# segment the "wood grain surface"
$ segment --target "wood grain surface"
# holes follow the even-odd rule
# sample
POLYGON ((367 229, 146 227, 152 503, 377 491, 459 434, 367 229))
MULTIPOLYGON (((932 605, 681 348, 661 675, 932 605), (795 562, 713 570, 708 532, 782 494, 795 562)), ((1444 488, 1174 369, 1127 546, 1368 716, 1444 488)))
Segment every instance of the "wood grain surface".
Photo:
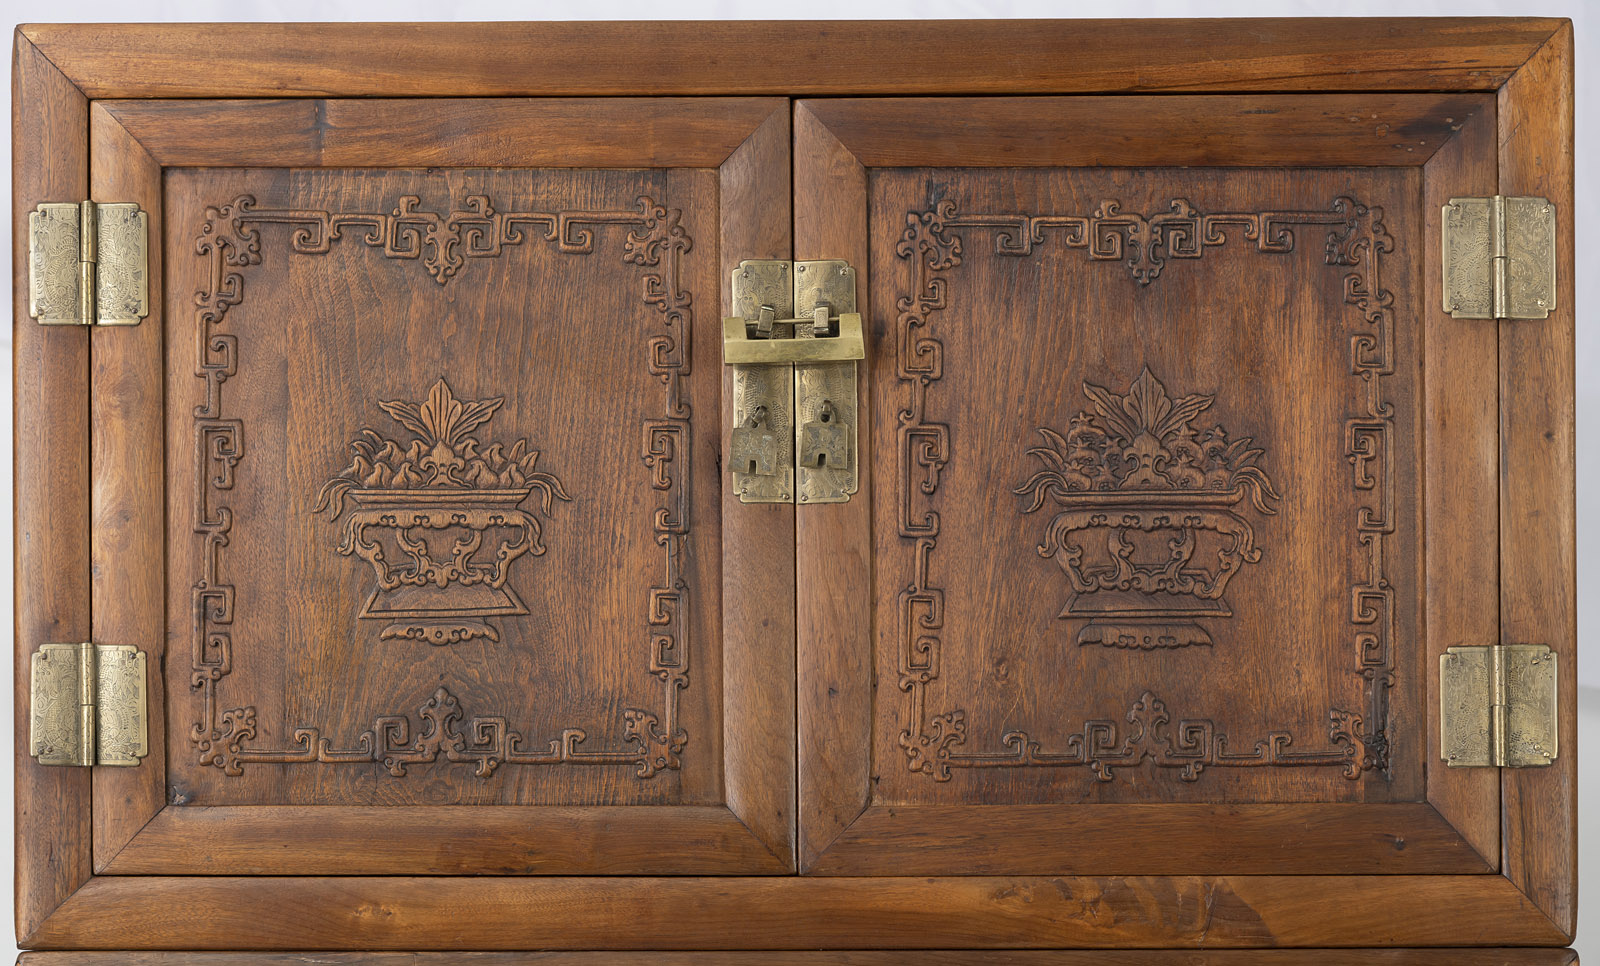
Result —
MULTIPOLYGON (((867 539, 876 502, 882 493, 873 474, 874 437, 864 421, 857 429, 857 493, 848 503, 799 507, 795 548, 797 584, 808 592, 797 595, 796 673, 798 709, 800 852, 801 867, 809 870, 817 857, 868 805, 872 772, 870 733, 874 685, 871 665, 873 610, 868 592, 872 579, 872 554, 867 539)), ((869 342, 878 343, 882 308, 873 309, 868 231, 867 170, 817 118, 808 101, 795 105, 794 239, 797 258, 845 258, 856 268, 857 308, 869 323, 869 342)), ((872 413, 871 362, 857 364, 857 413, 872 413)))
POLYGON ((1495 875, 1429 876, 1361 876, 832 878, 828 877, 698 878, 379 878, 95 877, 67 901, 61 911, 25 941, 30 948, 272 950, 750 949, 1035 948, 1235 948, 1357 946, 1561 945, 1564 937, 1507 879, 1495 875))
POLYGON ((1502 770, 1504 871, 1569 938, 1577 927, 1577 693, 1574 356, 1575 297, 1573 115, 1573 33, 1568 23, 1499 91, 1499 192, 1508 195, 1536 195, 1550 199, 1557 207, 1557 307, 1547 320, 1530 325, 1500 324, 1501 555, 1500 636, 1501 643, 1546 643, 1556 652, 1561 709, 1558 760, 1548 768, 1502 770))
POLYGON ((19 29, 89 97, 529 96, 723 94, 830 95, 1349 90, 1496 90, 1563 21, 1527 18, 1288 18, 1251 20, 914 21, 445 24, 365 24, 27 25, 19 29), (827 57, 774 57, 781 50, 827 50, 827 57))
POLYGON ((134 328, 101 328, 91 332, 92 519, 93 523, 93 641, 138 646, 147 653, 148 741, 153 752, 137 768, 101 768, 94 772, 95 862, 97 872, 165 806, 167 792, 165 755, 166 691, 157 672, 166 660, 163 598, 166 582, 163 523, 166 503, 166 467, 151 456, 164 450, 163 310, 162 193, 161 168, 126 131, 96 105, 90 111, 91 196, 98 201, 135 201, 147 214, 150 240, 149 295, 150 316, 134 328))
MULTIPOLYGON (((1428 682, 1425 708, 1439 707, 1438 657, 1446 648, 1469 642, 1493 642, 1499 639, 1499 598, 1483 590, 1499 584, 1500 556, 1481 549, 1499 543, 1500 459, 1497 394, 1484 391, 1499 380, 1496 326, 1460 323, 1443 310, 1442 272, 1427 270, 1421 310, 1426 417, 1424 445, 1424 526, 1429 535, 1422 602, 1428 643, 1415 672, 1428 682), (1441 379, 1431 374, 1447 371, 1453 376, 1441 379)), ((1441 209, 1452 197, 1495 194, 1497 114, 1493 108, 1475 115, 1423 169, 1424 267, 1440 265, 1441 209)), ((1428 800, 1494 868, 1500 868, 1499 776, 1491 769, 1449 768, 1440 757, 1439 717, 1428 713, 1425 753, 1428 800)))
POLYGON ((97 102, 159 163, 167 166, 270 167, 542 166, 572 168, 613 166, 658 167, 717 167, 786 101, 777 98, 516 98, 217 100, 114 100, 97 102))
POLYGON ((1021 98, 840 98, 806 100, 803 105, 867 167, 1006 166, 1111 166, 1214 165, 1266 167, 1314 163, 1320 166, 1410 166, 1424 163, 1472 117, 1492 108, 1492 95, 1472 93, 1354 94, 1226 96, 1222 95, 1025 97, 1021 98))
POLYGON ((744 966, 754 961, 769 966, 810 966, 823 963, 838 966, 1302 966, 1312 962, 1324 966, 1568 966, 1578 961, 1570 949, 1507 948, 1493 949, 1320 949, 1301 950, 1113 951, 924 950, 904 951, 849 950, 766 952, 753 959, 750 953, 703 951, 684 953, 665 952, 403 953, 236 953, 126 952, 23 953, 18 966, 306 966, 309 962, 331 966, 703 966, 744 966))
MULTIPOLYGON (((1547 642, 1558 652, 1564 708, 1575 703, 1571 24, 1557 19, 1303 20, 664 24, 30 25, 17 28, 13 70, 14 239, 41 200, 139 200, 157 244, 151 318, 135 330, 42 329, 27 318, 27 248, 15 245, 17 932, 32 966, 285 966, 307 955, 338 964, 729 963, 762 949, 776 962, 1066 964, 1569 963, 1576 920, 1575 712, 1563 721, 1560 760, 1545 770, 1447 771, 1437 760, 1437 652, 1452 643, 1547 642), (1049 511, 1025 513, 1028 472, 1100 395, 1134 413, 1155 398, 1144 365, 1192 432, 1248 437, 1273 496, 1235 506, 1261 550, 1198 617, 1209 642, 1109 648, 1073 637, 1093 622, 1049 548, 1049 511), (513 561, 516 600, 465 605, 466 638, 434 647, 358 616, 386 593, 311 506, 363 427, 398 433, 381 403, 420 404, 442 378, 464 405, 505 397, 467 436, 528 439, 567 494, 542 521, 547 552, 513 561), (729 416, 716 317, 739 259, 848 257, 868 322, 859 495, 844 506, 743 506, 721 478, 729 416), (27 756, 28 658, 38 643, 92 639, 151 653, 154 753, 139 770, 42 768, 27 756), (1558 206, 1560 306, 1546 323, 1458 323, 1437 308, 1437 209, 1445 197, 1495 192, 1549 196, 1558 206), (614 749, 630 727, 651 755, 579 767, 506 761, 547 749, 614 749), (225 234, 242 261, 206 257, 225 234)), ((1158 550, 1137 523, 1130 553, 1158 550)))
MULTIPOLYGON (((169 807, 159 814, 100 872, 107 875, 543 875, 581 869, 597 874, 638 875, 724 874, 752 870, 782 871, 790 865, 769 819, 761 839, 751 833, 759 812, 745 820, 723 805, 643 808, 613 807, 440 806, 318 807, 256 805, 235 807, 169 807)), ((758 798, 749 792, 741 802, 758 798)), ((750 814, 754 804, 738 810, 750 814)))
POLYGON ((91 533, 89 387, 89 333, 75 327, 40 327, 29 317, 28 216, 38 203, 82 199, 89 192, 87 99, 20 34, 14 48, 12 137, 13 157, 14 575, 15 604, 13 653, 16 849, 15 908, 17 934, 27 936, 91 876, 91 776, 86 769, 40 766, 29 754, 31 653, 43 643, 88 641, 91 633, 91 533))
MULTIPOLYGON (((178 774, 169 782, 161 781, 161 769, 130 770, 123 775, 101 775, 110 790, 100 865, 114 872, 164 870, 204 873, 243 867, 281 872, 347 872, 359 867, 374 872, 493 873, 587 871, 608 873, 779 871, 792 866, 792 630, 768 615, 792 613, 793 584, 790 580, 773 580, 770 573, 744 565, 731 582, 737 606, 729 609, 730 619, 740 623, 724 663, 716 617, 722 595, 715 576, 721 572, 719 514, 711 508, 719 498, 716 474, 723 407, 720 404, 722 376, 715 310, 694 313, 697 326, 710 326, 692 341, 680 326, 690 317, 668 314, 666 332, 678 323, 683 343, 676 349, 665 341, 641 370, 658 366, 636 382, 659 386, 675 367, 692 376, 684 383, 683 410, 702 428, 694 437, 644 439, 646 450, 657 449, 660 469, 638 462, 640 441, 610 447, 629 466, 637 465, 667 481, 691 473, 696 480, 692 498, 670 507, 667 517, 654 517, 650 505, 621 511, 640 515, 646 539, 663 518, 669 528, 695 523, 695 554, 678 558, 679 578, 667 577, 664 591, 672 591, 663 620, 675 620, 675 625, 657 624, 656 618, 643 612, 647 587, 639 584, 636 607, 618 598, 617 611, 620 616, 640 609, 640 623, 668 628, 667 632, 695 638, 693 688, 678 688, 681 713, 698 747, 695 755, 687 757, 682 770, 663 768, 651 782, 627 777, 634 765, 613 764, 589 772, 572 771, 548 784, 548 792, 529 795, 514 767, 491 765, 492 773, 458 784, 473 771, 458 764, 431 770, 426 758, 439 752, 422 752, 422 759, 412 758, 410 781, 380 778, 384 767, 377 761, 352 769, 348 764, 332 765, 324 777, 308 778, 294 760, 304 753, 276 754, 268 749, 268 760, 242 767, 235 777, 210 767, 196 767, 188 722, 173 727, 171 757, 178 774), (516 812, 420 807, 420 802, 436 806, 464 793, 470 797, 495 786, 518 802, 606 802, 608 796, 633 794, 628 789, 650 789, 651 800, 678 807, 646 811, 555 805, 516 812), (247 800, 358 805, 363 800, 399 803, 403 798, 419 803, 408 815, 406 808, 372 811, 297 810, 293 805, 238 811, 199 808, 207 798, 201 786, 210 781, 215 789, 247 800), (149 813, 127 806, 117 788, 121 783, 156 788, 158 808, 163 798, 172 806, 151 822, 149 813), (390 844, 375 852, 362 843, 380 823, 390 844), (684 599, 673 579, 700 590, 684 599), (732 698, 721 712, 711 711, 728 692, 732 698), (124 847, 132 833, 142 828, 146 834, 124 847), (679 787, 678 775, 688 775, 690 784, 679 787), (210 819, 206 831, 194 823, 210 819)), ((428 160, 439 164, 505 161, 504 156, 483 157, 484 144, 499 144, 499 151, 516 150, 516 145, 542 145, 548 161, 562 159, 560 144, 574 142, 576 132, 616 126, 630 135, 606 141, 575 162, 569 152, 566 163, 534 179, 553 201, 568 193, 565 207, 574 210, 571 223, 563 221, 558 233, 561 237, 548 247, 561 249, 534 258, 555 258, 532 276, 514 275, 515 280, 550 278, 556 285, 564 267, 629 275, 626 284, 602 281, 599 276, 570 284, 593 297, 611 301, 589 314, 618 318, 638 317, 639 324, 649 323, 650 332, 640 331, 641 346, 651 338, 658 315, 647 291, 641 302, 636 272, 623 256, 629 230, 638 233, 642 246, 649 230, 650 208, 640 209, 639 195, 650 195, 684 212, 682 252, 670 251, 679 222, 662 223, 660 238, 639 251, 638 260, 650 267, 667 256, 682 258, 681 273, 661 283, 668 297, 713 307, 718 300, 707 295, 726 286, 720 284, 719 253, 736 251, 757 244, 781 245, 786 253, 788 242, 786 207, 789 189, 787 102, 776 100, 588 101, 538 104, 533 111, 527 101, 472 105, 437 101, 411 102, 406 116, 424 126, 433 118, 438 129, 426 136, 425 143, 448 144, 455 153, 434 154, 428 160), (699 125, 705 134, 686 148, 664 154, 656 148, 680 119, 699 125), (497 135, 476 140, 450 140, 444 118, 472 130, 516 132, 509 147, 497 135), (582 258, 592 247, 615 246, 619 269, 609 267, 611 259, 582 258), (596 164, 634 168, 664 164, 655 171, 587 172, 596 164), (716 198, 723 193, 737 208, 720 206, 716 198), (649 182, 621 186, 611 183, 629 179, 649 182), (667 287, 685 287, 681 294, 667 287)), ((256 420, 242 419, 243 434, 229 438, 223 449, 208 451, 205 461, 225 454, 238 457, 237 463, 194 470, 196 445, 211 446, 216 440, 201 440, 188 428, 194 411, 211 410, 208 381, 194 377, 217 357, 203 353, 199 367, 188 355, 194 350, 196 314, 189 297, 174 296, 169 323, 175 334, 166 341, 176 347, 171 353, 169 388, 185 402, 168 407, 169 416, 180 423, 171 439, 173 467, 189 467, 187 486, 178 486, 172 494, 175 509, 168 515, 174 548, 192 547, 194 520, 229 512, 230 554, 243 550, 242 556, 228 557, 229 594, 253 574, 271 585, 299 572, 311 558, 297 552, 275 561, 293 541, 314 537, 319 527, 299 522, 300 514, 260 510, 258 493, 282 492, 288 477, 314 479, 341 470, 343 457, 308 475, 292 469, 263 477, 240 476, 233 470, 257 452, 271 463, 281 462, 281 454, 318 448, 313 439, 248 426, 256 420), (227 485, 210 496, 206 480, 220 473, 227 485), (248 530, 265 525, 263 540, 246 536, 248 530), (197 517, 196 498, 206 500, 206 510, 197 517), (280 521, 282 530, 273 535, 273 519, 280 521), (251 491, 251 485, 266 485, 266 491, 251 491)), ((591 676, 588 688, 576 687, 565 673, 546 679, 547 692, 542 697, 528 687, 539 675, 510 672, 504 662, 509 655, 494 647, 464 664, 445 655, 451 649, 410 642, 422 652, 400 655, 395 642, 383 642, 374 651, 371 672, 313 691, 286 681, 312 684, 315 673, 273 671, 293 655, 278 644, 248 653, 241 642, 251 633, 244 619, 209 626, 229 638, 225 675, 237 687, 259 657, 271 682, 262 698, 252 700, 253 714, 279 701, 302 702, 298 715, 304 725, 323 713, 304 702, 332 701, 322 707, 330 710, 360 700, 357 687, 375 688, 374 697, 389 689, 379 680, 384 672, 414 676, 424 663, 461 665, 435 681, 462 691, 462 682, 470 678, 493 690, 507 673, 542 707, 553 710, 557 700, 596 701, 595 684, 616 678, 631 662, 619 653, 616 659, 577 660, 591 676)), ((370 376, 391 367, 372 355, 388 338, 378 333, 325 334, 338 328, 345 302, 314 277, 319 260, 295 254, 286 229, 278 229, 271 215, 251 228, 264 233, 266 247, 281 245, 281 252, 262 251, 265 273, 246 262, 248 302, 223 304, 218 314, 228 313, 227 324, 217 330, 237 344, 257 353, 286 337, 269 321, 264 329, 249 329, 252 310, 264 312, 263 319, 315 316, 318 312, 333 312, 327 325, 286 334, 290 342, 332 337, 334 355, 353 353, 365 360, 357 366, 370 376), (288 298, 282 309, 253 310, 249 303, 288 298)), ((446 267, 451 256, 441 248, 367 252, 359 239, 344 252, 344 244, 328 239, 347 279, 366 277, 371 284, 367 297, 381 300, 383 291, 406 293, 406 304, 426 314, 429 294, 441 289, 440 272, 477 273, 480 295, 492 289, 497 293, 471 308, 444 308, 444 314, 494 315, 495 297, 503 301, 512 289, 488 284, 501 265, 539 245, 524 245, 525 236, 506 235, 507 259, 467 252, 468 261, 446 267)), ((273 118, 281 114, 281 104, 258 105, 267 109, 260 119, 265 140, 327 174, 308 174, 315 193, 287 206, 277 198, 279 216, 291 221, 309 211, 384 211, 388 201, 398 205, 394 192, 381 184, 382 173, 332 170, 340 165, 394 163, 387 145, 373 138, 333 153, 306 150, 320 138, 315 132, 289 125, 273 129, 273 118), (339 178, 395 197, 341 206, 339 178)), ((166 111, 138 112, 112 110, 115 105, 95 105, 100 152, 109 161, 119 152, 139 164, 115 167, 135 175, 151 163, 147 145, 153 145, 167 164, 194 165, 221 159, 216 148, 201 141, 172 139, 174 132, 201 130, 228 112, 219 112, 214 102, 168 103, 166 111)), ((210 223, 231 231, 227 222, 208 223, 204 204, 234 205, 241 195, 269 193, 284 187, 278 174, 259 169, 213 170, 211 173, 168 176, 180 182, 165 193, 169 204, 179 206, 172 222, 185 228, 170 235, 177 254, 174 271, 180 274, 174 292, 206 291, 225 281, 206 277, 206 258, 195 258, 193 233, 210 223), (237 183, 218 187, 216 178, 237 183), (199 200, 184 208, 191 193, 199 200)), ((143 539, 138 529, 161 512, 152 515, 115 509, 128 499, 161 500, 160 487, 123 487, 116 483, 118 467, 146 433, 124 432, 113 425, 124 407, 150 407, 149 393, 119 393, 108 404, 106 424, 113 429, 102 437, 106 508, 98 518, 99 538, 110 548, 143 539)), ((276 375, 268 375, 266 394, 273 399, 262 412, 268 421, 331 411, 328 388, 288 394, 282 386, 274 389, 276 375)), ((492 172, 465 175, 420 175, 451 196, 429 197, 426 206, 465 204, 465 192, 478 190, 505 211, 503 185, 488 185, 492 172)), ((789 539, 751 516, 728 517, 730 559, 765 559, 770 550, 761 546, 761 540, 789 539), (752 545, 741 550, 739 539, 747 539, 752 545)), ((437 379, 447 369, 465 389, 459 370, 450 368, 451 351, 470 361, 491 358, 495 354, 470 348, 462 335, 453 336, 444 356, 423 347, 429 339, 424 332, 407 351, 411 361, 432 359, 438 372, 421 377, 424 383, 437 379)), ((625 383, 627 354, 618 354, 605 342, 606 362, 539 368, 587 377, 594 387, 610 382, 612 395, 625 383)), ((172 581, 173 595, 167 613, 180 640, 198 633, 189 601, 195 583, 193 571, 172 581)), ((215 661, 219 651, 169 664, 180 710, 194 705, 197 694, 190 686, 193 674, 210 675, 190 663, 215 661)), ((566 482, 579 492, 577 502, 592 505, 607 496, 611 484, 582 486, 587 464, 597 461, 567 456, 566 482)), ((330 113, 353 124, 366 124, 368 132, 394 118, 393 112, 378 118, 368 109, 381 106, 370 103, 335 105, 330 113)), ((616 421, 616 411, 557 405, 554 411, 571 414, 569 420, 616 421)), ((131 610, 105 609, 103 619, 126 622, 137 618, 148 594, 126 602, 131 610)), ((161 316, 137 330, 160 360, 161 316)), ((322 597, 298 596, 286 612, 310 618, 322 597)), ((240 368, 224 390, 234 398, 250 391, 248 369, 240 368)), ((573 612, 568 627, 582 628, 606 617, 592 608, 573 612)), ((601 630, 589 639, 598 644, 610 637, 618 648, 635 637, 620 627, 615 635, 601 630)), ((566 339, 564 332, 535 327, 535 334, 544 332, 566 347, 562 358, 584 344, 566 339)), ((107 366, 117 364, 120 352, 145 351, 133 342, 118 343, 106 355, 107 366)), ((642 577, 649 567, 606 567, 617 581, 637 572, 642 577)), ((287 606, 271 589, 254 597, 259 605, 287 606)), ((661 687, 648 665, 639 676, 640 688, 661 687)), ((457 726, 465 729, 484 709, 466 708, 457 726)), ((250 141, 235 141, 233 163, 251 152, 250 141)), ((417 718, 422 692, 413 699, 410 727, 429 727, 417 718)), ((318 758, 349 742, 328 733, 331 744, 316 752, 318 758)), ((266 194, 235 210, 243 216, 246 206, 272 207, 266 194)), ((635 414, 644 414, 643 402, 612 404, 635 414)), ((525 729, 525 725, 510 719, 506 723, 471 727, 525 729)), ((576 592, 557 591, 552 601, 585 599, 576 592)), ((311 655, 312 666, 326 664, 325 657, 339 664, 347 658, 311 655)), ((347 568, 349 576, 365 583, 364 566, 347 568)), ((342 380, 349 390, 366 393, 361 380, 342 380)), ((622 545, 595 545, 595 551, 615 554, 622 545)), ((309 357, 285 352, 276 365, 309 357)), ((647 648, 634 644, 625 653, 648 657, 647 648)), ((141 379, 149 367, 121 366, 141 379)), ((569 651, 576 640, 567 635, 555 638, 569 651)), ((660 556, 657 544, 641 550, 645 557, 660 556)), ((533 566, 549 567, 551 557, 533 558, 533 566)), ((136 180, 114 185, 118 190, 138 188, 136 180)), ((604 446, 597 434, 581 446, 604 446)), ((288 749, 299 747, 292 735, 284 735, 288 749)), ((554 454, 545 453, 541 468, 550 466, 554 454)), ((459 281, 450 290, 452 303, 462 286, 459 281)), ((159 581, 159 570, 138 576, 159 581)), ((213 425, 207 432, 239 431, 213 425)), ((158 218, 164 213, 158 197, 154 205, 158 218)), ((476 361, 466 370, 470 380, 478 365, 476 361)), ((364 724, 352 721, 358 739, 364 724)), ((254 737, 269 737, 278 725, 254 737)), ((282 622, 250 625, 265 629, 282 622)), ((422 195, 432 194, 432 188, 422 184, 422 195)), ((332 561, 335 540, 326 547, 332 561)), ((594 580, 586 579, 594 601, 594 580)), ((236 105, 241 113, 256 105, 236 105)), ((350 414, 364 406, 344 407, 350 414)), ((317 583, 332 588, 338 581, 317 583)), ((104 340, 116 333, 97 333, 104 340)), ((588 430, 576 429, 578 440, 588 430)))
MULTIPOLYGON (((725 796, 728 807, 772 852, 782 870, 795 869, 796 751, 794 669, 795 650, 794 511, 790 505, 741 505, 731 489, 721 455, 733 425, 731 371, 721 364, 720 344, 707 338, 705 368, 717 370, 722 393, 717 412, 705 414, 703 440, 717 447, 717 475, 705 483, 717 490, 724 529, 721 599, 725 652, 723 702, 725 796)), ((730 278, 739 261, 746 258, 788 259, 792 247, 787 229, 791 208, 791 114, 787 102, 769 103, 770 112, 717 170, 721 222, 718 251, 717 298, 704 301, 721 309, 718 317, 732 315, 730 278)))

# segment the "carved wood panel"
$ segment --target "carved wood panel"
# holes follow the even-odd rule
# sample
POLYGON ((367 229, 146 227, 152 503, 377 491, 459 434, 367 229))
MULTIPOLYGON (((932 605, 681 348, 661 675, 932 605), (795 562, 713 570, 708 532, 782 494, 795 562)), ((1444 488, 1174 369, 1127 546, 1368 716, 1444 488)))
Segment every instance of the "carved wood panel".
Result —
POLYGON ((171 473, 189 477, 171 512, 173 637, 191 641, 184 666, 168 661, 169 691, 188 724, 172 728, 173 800, 197 803, 687 803, 716 800, 716 684, 690 666, 717 627, 698 590, 716 573, 716 528, 691 529, 715 498, 713 450, 694 450, 691 420, 698 407, 715 414, 715 380, 691 369, 695 285, 707 289, 712 261, 694 250, 715 190, 701 172, 327 172, 173 173, 167 223, 184 234, 192 255, 173 261, 188 311, 170 311, 169 361, 171 473))
POLYGON ((1418 550, 1414 407, 1418 365, 1412 264, 1421 248, 1406 214, 1409 173, 878 171, 873 184, 875 304, 888 307, 876 365, 879 474, 887 483, 877 534, 880 681, 875 748, 879 800, 940 802, 1394 800, 1421 789, 1414 575, 1418 550))

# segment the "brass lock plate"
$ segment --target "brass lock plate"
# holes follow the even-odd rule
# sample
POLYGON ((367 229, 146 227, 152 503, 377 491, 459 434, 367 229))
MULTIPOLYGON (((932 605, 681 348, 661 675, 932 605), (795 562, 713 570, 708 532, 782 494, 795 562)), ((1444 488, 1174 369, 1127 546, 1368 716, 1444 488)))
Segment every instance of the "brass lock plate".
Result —
POLYGON ((858 487, 857 361, 866 357, 861 318, 855 311, 855 269, 842 260, 799 261, 749 260, 741 262, 732 277, 733 316, 724 320, 724 360, 733 370, 733 423, 728 451, 734 489, 742 502, 845 503, 858 487), (776 465, 767 473, 769 452, 776 456, 776 465))
POLYGON ((732 274, 732 316, 724 321, 725 362, 732 368, 733 396, 733 429, 730 434, 729 463, 734 489, 742 503, 792 503, 794 499, 794 368, 791 363, 759 362, 740 363, 738 354, 727 356, 729 328, 736 329, 738 338, 747 340, 747 322, 760 323, 765 305, 770 319, 793 317, 793 265, 790 261, 752 260, 742 261, 732 274), (771 473, 758 472, 765 467, 751 464, 749 434, 762 429, 773 438, 773 464, 771 473))

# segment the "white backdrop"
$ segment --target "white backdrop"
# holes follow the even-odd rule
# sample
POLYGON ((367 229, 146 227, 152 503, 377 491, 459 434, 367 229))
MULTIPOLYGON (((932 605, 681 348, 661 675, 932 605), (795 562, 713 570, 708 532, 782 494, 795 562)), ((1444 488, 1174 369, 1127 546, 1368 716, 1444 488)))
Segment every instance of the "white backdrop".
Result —
MULTIPOLYGON (((396 21, 751 19, 911 19, 1081 17, 1440 16, 1564 16, 1574 20, 1577 42, 1577 212, 1561 216, 1577 218, 1578 314, 1577 334, 1579 630, 1581 650, 1589 652, 1600 612, 1593 575, 1600 558, 1600 443, 1596 433, 1600 414, 1600 335, 1594 319, 1600 308, 1600 272, 1595 271, 1597 226, 1600 222, 1600 194, 1594 189, 1594 145, 1600 119, 1592 93, 1595 62, 1600 56, 1594 33, 1600 29, 1600 4, 1566 0, 1533 4, 1511 0, 1284 0, 1124 0, 1120 3, 1034 0, 811 0, 800 6, 757 0, 607 0, 585 3, 524 2, 484 0, 98 0, 55 0, 46 4, 3 0, 4 22, 130 22, 383 20, 396 21)), ((1583 800, 1587 918, 1597 920, 1579 935, 1578 949, 1600 961, 1600 850, 1587 846, 1600 832, 1600 661, 1580 659, 1583 800)), ((0 420, 1 506, 11 506, 11 420, 0 420)), ((5 867, 10 867, 12 809, 0 807, 0 841, 5 867)), ((10 747, 11 709, 0 706, 0 733, 10 747)), ((11 368, 0 370, 0 398, 10 399, 11 368)), ((1 224, 10 223, 10 194, 0 191, 1 224)), ((9 800, 12 773, 0 768, 0 788, 9 800)), ((0 273, 0 290, 10 305, 10 273, 0 273)), ((5 511, 0 517, 10 549, 11 514, 5 511)), ((12 586, 0 586, 6 611, 10 609, 12 586)), ((10 329, 3 333, 4 355, 10 357, 10 329)), ((9 704, 11 689, 0 687, 0 704, 9 704)), ((9 171, 10 140, 1 147, 9 171)), ((4 890, 8 922, 12 892, 4 890)))

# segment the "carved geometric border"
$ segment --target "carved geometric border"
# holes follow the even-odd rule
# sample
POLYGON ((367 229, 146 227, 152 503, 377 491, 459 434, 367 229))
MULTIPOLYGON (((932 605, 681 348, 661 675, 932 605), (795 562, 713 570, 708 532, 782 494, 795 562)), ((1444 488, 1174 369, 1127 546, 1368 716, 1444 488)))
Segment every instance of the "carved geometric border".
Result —
POLYGON ((206 381, 206 401, 195 410, 197 489, 194 529, 202 543, 202 575, 193 588, 194 641, 191 686, 202 694, 201 720, 190 729, 202 763, 239 776, 245 763, 382 763, 398 776, 407 764, 445 760, 474 763, 481 778, 502 764, 633 764, 640 779, 677 767, 689 737, 678 721, 679 691, 689 686, 688 583, 683 570, 688 533, 688 480, 674 471, 675 460, 690 453, 690 410, 685 395, 692 316, 690 295, 680 287, 680 259, 693 243, 680 224, 681 212, 640 196, 637 210, 496 212, 486 195, 467 196, 463 208, 443 214, 418 209, 420 198, 403 195, 389 214, 257 207, 251 195, 207 209, 195 249, 210 264, 206 287, 196 293, 197 376, 206 381), (472 259, 497 257, 505 246, 522 244, 533 232, 565 254, 591 254, 599 226, 628 226, 621 259, 630 265, 659 269, 642 274, 642 301, 660 311, 665 330, 647 340, 648 370, 665 385, 665 411, 643 421, 641 455, 651 489, 659 495, 652 526, 665 561, 662 583, 648 591, 649 671, 664 684, 661 710, 624 709, 621 747, 590 750, 579 747, 589 737, 583 728, 565 727, 541 746, 529 742, 500 716, 472 717, 461 735, 453 725, 462 716, 455 698, 442 689, 420 706, 421 734, 413 741, 409 716, 385 714, 347 746, 338 747, 316 727, 296 728, 290 748, 248 748, 257 731, 254 706, 221 710, 220 686, 232 669, 231 627, 236 607, 236 588, 227 581, 224 554, 232 527, 232 511, 220 498, 233 487, 244 452, 243 421, 223 415, 223 384, 238 371, 237 336, 222 330, 227 311, 243 299, 243 269, 261 262, 261 227, 291 225, 290 248, 293 254, 325 254, 346 229, 356 229, 355 239, 392 259, 419 260, 438 284, 445 285, 472 259))
POLYGON ((1121 212, 1116 201, 1103 201, 1091 215, 959 214, 954 200, 942 200, 926 211, 910 211, 896 253, 914 264, 911 292, 896 299, 897 377, 907 392, 898 416, 898 536, 912 547, 912 579, 899 597, 899 687, 907 695, 900 743, 912 771, 949 782, 952 768, 1089 767, 1100 782, 1148 759, 1160 767, 1181 768, 1180 777, 1193 782, 1206 767, 1341 767, 1351 781, 1370 769, 1390 778, 1389 691, 1393 684, 1394 593, 1384 572, 1385 539, 1394 532, 1393 408, 1383 397, 1383 378, 1393 373, 1393 294, 1381 285, 1381 256, 1394 250, 1381 210, 1341 196, 1327 210, 1203 214, 1184 199, 1171 200, 1168 211, 1150 216, 1121 212), (1327 748, 1292 752, 1293 734, 1275 731, 1251 743, 1249 751, 1229 751, 1229 738, 1208 719, 1180 719, 1174 727, 1163 703, 1147 691, 1123 717, 1125 732, 1114 719, 1088 720, 1060 751, 1048 751, 1025 731, 1006 732, 995 752, 957 752, 968 741, 964 709, 928 712, 929 684, 939 677, 945 600, 931 570, 941 524, 931 499, 952 456, 949 425, 928 420, 929 390, 942 378, 943 344, 931 334, 934 314, 948 305, 949 272, 963 263, 963 238, 953 228, 994 230, 996 256, 1028 257, 1048 236, 1096 261, 1122 261, 1141 287, 1156 282, 1169 259, 1199 259, 1207 249, 1228 243, 1230 228, 1261 253, 1286 254, 1294 250, 1296 227, 1328 226, 1325 264, 1344 269, 1344 302, 1358 310, 1367 328, 1351 337, 1351 373, 1366 386, 1365 410, 1346 419, 1345 446, 1356 490, 1370 495, 1354 520, 1357 549, 1368 559, 1367 579, 1351 587, 1352 621, 1357 673, 1364 681, 1365 711, 1330 710, 1327 748))

